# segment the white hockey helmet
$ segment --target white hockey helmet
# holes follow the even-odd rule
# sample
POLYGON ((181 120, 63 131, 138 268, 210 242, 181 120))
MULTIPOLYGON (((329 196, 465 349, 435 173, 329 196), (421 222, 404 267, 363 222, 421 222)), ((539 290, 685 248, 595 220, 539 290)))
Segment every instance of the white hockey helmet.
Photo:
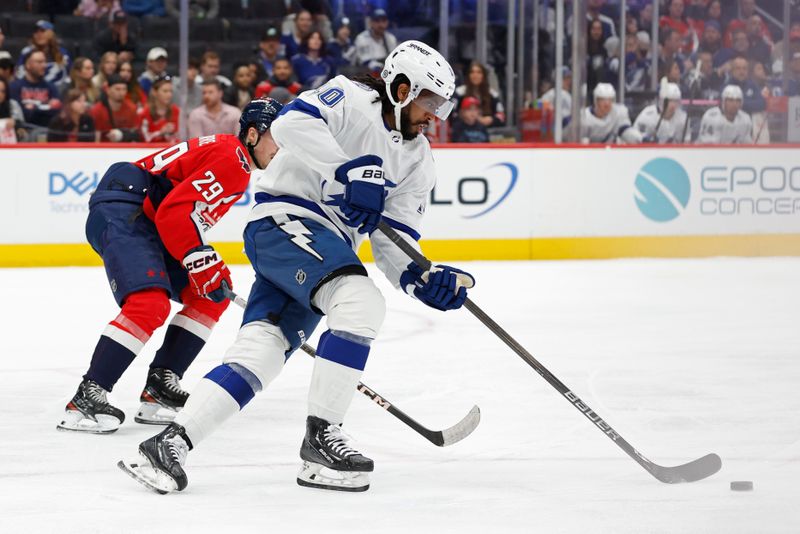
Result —
POLYGON ((616 99, 616 92, 614 88, 611 84, 607 83, 600 83, 595 86, 593 93, 593 100, 596 104, 597 99, 616 99))
POLYGON ((662 103, 665 100, 681 100, 682 95, 680 89, 678 85, 674 83, 666 83, 662 84, 659 92, 659 99, 662 103))
POLYGON ((394 107, 396 128, 400 129, 400 117, 401 109, 416 100, 418 105, 429 111, 442 120, 446 120, 453 108, 452 96, 455 90, 455 76, 451 66, 438 51, 419 41, 409 40, 400 44, 387 56, 381 76, 386 85, 388 98, 394 107), (404 102, 397 102, 391 90, 391 85, 398 75, 405 75, 410 81, 410 95, 404 102), (433 95, 426 95, 423 99, 418 98, 423 90, 427 90, 433 95))
POLYGON ((735 100, 743 101, 743 94, 741 89, 739 86, 730 84, 726 86, 722 92, 721 99, 723 102, 728 99, 735 100))

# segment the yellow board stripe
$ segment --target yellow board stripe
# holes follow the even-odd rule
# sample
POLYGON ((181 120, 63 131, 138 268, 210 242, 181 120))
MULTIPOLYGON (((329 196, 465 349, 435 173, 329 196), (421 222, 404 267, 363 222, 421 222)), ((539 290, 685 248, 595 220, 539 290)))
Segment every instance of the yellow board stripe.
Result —
MULTIPOLYGON (((779 256, 800 256, 800 234, 762 234, 758 235, 604 237, 508 239, 446 240, 422 240, 421 245, 426 255, 434 261, 600 259, 635 257, 779 256)), ((98 266, 103 264, 88 244, 0 244, 0 267, 98 266)), ((214 245, 229 264, 247 264, 242 243, 214 243, 214 245)), ((374 261, 368 241, 358 253, 362 261, 374 261)))

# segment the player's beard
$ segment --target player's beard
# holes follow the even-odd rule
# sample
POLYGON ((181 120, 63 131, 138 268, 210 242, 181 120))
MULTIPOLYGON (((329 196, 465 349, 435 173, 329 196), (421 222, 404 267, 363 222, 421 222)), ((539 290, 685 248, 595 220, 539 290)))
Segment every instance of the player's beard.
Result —
POLYGON ((422 125, 427 126, 427 121, 420 123, 412 124, 410 116, 410 105, 401 110, 401 134, 404 140, 410 141, 415 139, 420 133, 419 127, 422 125))

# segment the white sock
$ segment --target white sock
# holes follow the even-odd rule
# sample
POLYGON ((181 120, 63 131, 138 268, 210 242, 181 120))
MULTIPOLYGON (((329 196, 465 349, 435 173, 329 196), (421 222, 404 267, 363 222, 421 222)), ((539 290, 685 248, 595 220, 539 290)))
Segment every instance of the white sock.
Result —
POLYGON ((193 447, 212 433, 224 422, 240 410, 239 404, 224 388, 209 379, 203 378, 193 389, 185 406, 176 416, 174 422, 184 427, 193 447))
POLYGON ((309 415, 319 417, 333 424, 341 424, 354 396, 362 371, 345 366, 320 357, 316 357, 308 396, 309 410, 309 415))

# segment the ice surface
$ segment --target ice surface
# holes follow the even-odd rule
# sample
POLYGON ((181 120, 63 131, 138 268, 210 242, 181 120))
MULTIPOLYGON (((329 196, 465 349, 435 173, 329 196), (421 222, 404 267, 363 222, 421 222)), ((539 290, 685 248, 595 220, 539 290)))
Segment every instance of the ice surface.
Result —
MULTIPOLYGON (((429 428, 444 428, 458 421, 474 403, 482 408, 482 423, 471 437, 447 449, 435 447, 358 394, 345 426, 377 464, 370 491, 360 495, 304 489, 295 484, 312 359, 299 352, 290 359, 283 374, 242 412, 188 456, 189 487, 183 493, 161 496, 148 492, 114 466, 119 458, 134 456, 138 443, 159 429, 132 422, 147 366, 162 337, 157 333, 111 395, 130 418, 116 434, 105 436, 59 433, 54 425, 86 368, 98 334, 117 311, 100 268, 2 270, 4 351, 0 366, 0 532, 326 532, 581 532, 745 533, 800 532, 800 315, 800 259, 716 259, 708 260, 474 263, 461 265, 476 274, 475 301, 646 456, 663 465, 676 465, 714 451, 723 458, 723 471, 704 481, 676 486, 659 483, 637 465, 466 311, 442 313, 431 310, 380 283, 390 305, 387 320, 362 380, 429 428), (756 490, 746 493, 730 492, 731 480, 753 480, 756 490)), ((237 331, 242 311, 232 306, 183 382, 188 389, 217 362, 237 331)), ((246 295, 252 278, 248 267, 233 267, 237 291, 246 295)))

